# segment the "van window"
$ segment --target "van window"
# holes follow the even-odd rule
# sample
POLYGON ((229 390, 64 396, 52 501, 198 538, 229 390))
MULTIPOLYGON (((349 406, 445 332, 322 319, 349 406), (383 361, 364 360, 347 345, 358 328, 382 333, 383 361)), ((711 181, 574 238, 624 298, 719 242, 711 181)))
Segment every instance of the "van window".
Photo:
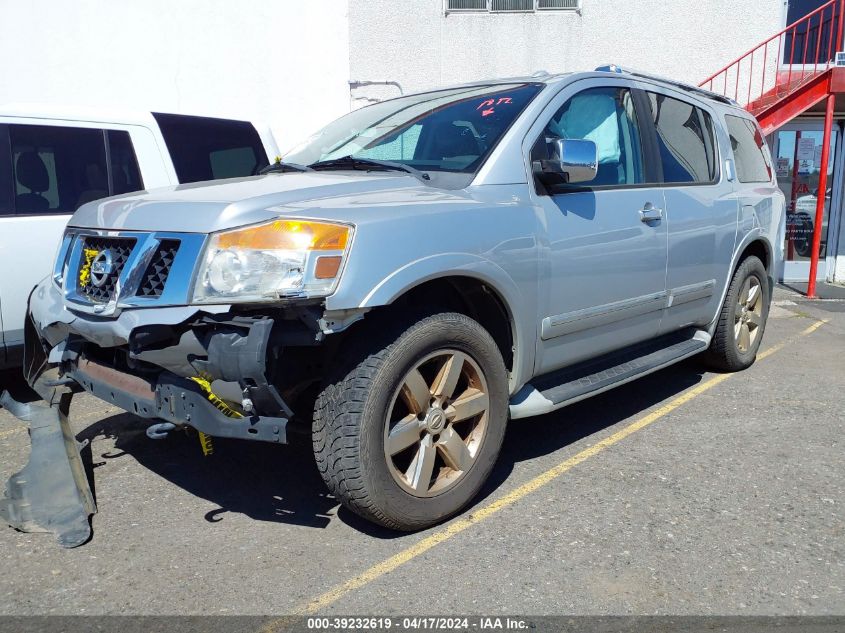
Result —
POLYGON ((625 88, 608 87, 588 89, 572 97, 558 110, 549 122, 532 150, 532 161, 548 157, 543 155, 547 150, 547 139, 557 138, 570 139, 584 139, 593 141, 597 146, 598 167, 597 176, 592 180, 575 186, 613 186, 639 184, 644 182, 639 132, 631 92, 625 88))
POLYGON ((766 159, 763 150, 765 141, 759 128, 753 121, 739 117, 727 115, 726 120, 735 161, 738 180, 742 183, 770 182, 772 177, 771 168, 766 159))
POLYGON ((117 130, 109 130, 107 134, 109 151, 111 182, 112 184, 111 195, 117 195, 129 192, 144 190, 144 186, 139 167, 129 132, 117 130))
POLYGON ((665 183, 673 184, 694 183, 714 183, 717 176, 717 163, 715 156, 713 127, 710 116, 701 109, 683 101, 659 93, 647 92, 648 101, 657 136, 657 142, 663 169, 663 179, 665 183))
POLYGON ((14 206, 17 214, 71 213, 83 203, 109 196, 108 173, 106 163, 103 130, 55 126, 9 125, 13 178, 14 206))
POLYGON ((268 164, 267 156, 257 132, 250 122, 180 115, 154 113, 172 159, 179 182, 184 183, 253 175, 268 164))
POLYGON ((8 129, 6 125, 0 124, 0 216, 9 215, 14 213, 13 199, 12 174, 8 129))
POLYGON ((211 170, 211 174, 214 179, 231 178, 252 174, 257 165, 255 153, 253 148, 248 146, 227 149, 223 149, 210 152, 209 157, 211 170))

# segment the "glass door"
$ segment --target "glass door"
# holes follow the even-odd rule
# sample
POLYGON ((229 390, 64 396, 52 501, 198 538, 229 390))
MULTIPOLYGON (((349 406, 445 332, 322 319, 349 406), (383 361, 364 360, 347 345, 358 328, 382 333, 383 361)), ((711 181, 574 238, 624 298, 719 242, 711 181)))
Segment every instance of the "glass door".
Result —
MULTIPOLYGON (((783 281, 808 281, 809 269, 815 221, 819 177, 822 168, 820 159, 823 139, 823 121, 791 122, 775 133, 773 146, 776 158, 776 170, 778 183, 786 198, 786 220, 784 250, 784 269, 782 275, 783 281)), ((834 176, 839 134, 839 128, 835 125, 831 134, 829 160, 826 167, 828 175, 826 192, 820 192, 825 198, 817 279, 824 279, 827 275, 826 255, 828 230, 832 199, 839 200, 833 193, 838 191, 839 184, 834 176)))

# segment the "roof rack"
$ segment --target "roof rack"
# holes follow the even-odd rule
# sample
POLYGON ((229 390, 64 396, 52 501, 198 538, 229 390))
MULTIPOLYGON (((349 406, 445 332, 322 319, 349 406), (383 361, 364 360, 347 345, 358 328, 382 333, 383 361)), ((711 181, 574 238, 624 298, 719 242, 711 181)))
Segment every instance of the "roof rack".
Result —
POLYGON ((657 75, 638 71, 620 66, 615 64, 606 64, 596 68, 595 72, 606 72, 629 75, 629 76, 658 81, 684 90, 700 96, 730 105, 738 106, 739 105, 735 100, 720 94, 689 84, 657 75))

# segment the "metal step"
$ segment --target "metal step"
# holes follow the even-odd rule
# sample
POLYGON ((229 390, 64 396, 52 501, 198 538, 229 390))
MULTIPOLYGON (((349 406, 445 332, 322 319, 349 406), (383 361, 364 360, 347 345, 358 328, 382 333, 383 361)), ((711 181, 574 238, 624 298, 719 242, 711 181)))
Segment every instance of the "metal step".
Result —
POLYGON ((512 418, 528 417, 548 412, 648 374, 705 350, 709 346, 710 336, 704 331, 693 331, 665 337, 644 343, 535 378, 512 398, 510 409, 512 418))

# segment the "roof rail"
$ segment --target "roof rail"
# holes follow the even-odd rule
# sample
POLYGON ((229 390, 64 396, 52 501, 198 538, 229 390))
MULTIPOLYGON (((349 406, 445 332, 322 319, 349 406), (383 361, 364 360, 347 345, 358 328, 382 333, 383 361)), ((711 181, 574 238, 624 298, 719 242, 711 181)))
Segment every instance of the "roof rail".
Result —
POLYGON ((730 98, 703 88, 654 74, 642 72, 627 68, 614 64, 606 64, 596 68, 595 72, 608 72, 627 75, 640 78, 653 80, 670 85, 709 99, 730 105, 739 106, 737 102, 730 98))

